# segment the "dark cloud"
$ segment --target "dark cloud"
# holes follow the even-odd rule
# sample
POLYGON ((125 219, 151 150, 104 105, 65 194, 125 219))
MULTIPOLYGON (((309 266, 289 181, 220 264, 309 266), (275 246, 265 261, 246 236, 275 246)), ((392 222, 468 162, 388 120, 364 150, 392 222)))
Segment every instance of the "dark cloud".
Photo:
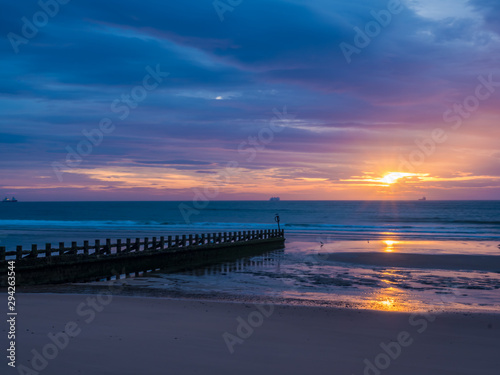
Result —
MULTIPOLYGON (((436 127, 450 127, 442 119, 444 111, 474 94, 478 76, 492 74, 500 80, 498 43, 500 4, 492 0, 470 0, 475 13, 465 17, 426 18, 409 6, 391 17, 391 21, 348 64, 340 48, 340 42, 354 45, 355 27, 363 29, 373 18, 372 12, 385 11, 387 0, 336 1, 260 0, 243 2, 221 22, 211 2, 146 0, 140 1, 70 1, 26 44, 19 45, 19 53, 15 53, 8 38, 10 32, 21 34, 24 16, 30 20, 40 8, 37 3, 4 3, 0 26, 0 144, 1 169, 7 173, 14 169, 52 176, 51 162, 64 162, 68 147, 75 149, 85 138, 82 132, 97 129, 102 118, 110 118, 117 127, 81 161, 84 168, 135 167, 156 167, 208 175, 228 161, 236 160, 248 171, 289 168, 282 176, 327 176, 331 181, 359 174, 374 160, 396 158, 401 149, 411 151, 417 138, 426 136, 436 127), (281 111, 284 105, 297 117, 250 161, 237 149, 271 125, 274 107, 281 111), (141 86, 148 67, 158 65, 170 75, 142 101, 135 103, 126 119, 120 119, 111 104, 131 95, 131 90, 141 86), (327 159, 334 156, 336 166, 329 169, 327 159)), ((497 150, 488 141, 496 131, 498 92, 494 92, 491 99, 482 102, 479 110, 488 120, 475 113, 459 134, 475 133, 474 146, 477 153, 487 144, 492 153, 497 150)), ((468 170, 499 175, 495 162, 483 167, 467 164, 468 170)), ((441 146, 440 155, 453 154, 452 142, 441 146)), ((20 186, 23 182, 10 175, 11 185, 20 186)))

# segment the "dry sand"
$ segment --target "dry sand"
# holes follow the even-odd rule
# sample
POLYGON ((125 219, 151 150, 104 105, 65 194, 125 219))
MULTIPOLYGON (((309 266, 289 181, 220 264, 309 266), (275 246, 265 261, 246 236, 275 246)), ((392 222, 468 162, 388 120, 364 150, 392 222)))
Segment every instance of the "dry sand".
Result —
MULTIPOLYGON (((17 369, 7 367, 5 356, 1 364, 1 374, 44 374, 57 375, 86 374, 90 375, 207 374, 301 374, 364 374, 434 375, 485 374, 498 375, 500 371, 500 315, 450 313, 441 315, 415 316, 407 313, 292 306, 264 306, 260 308, 250 304, 126 297, 102 297, 94 302, 96 295, 17 294, 18 308, 16 345, 17 369), (381 346, 399 338, 400 344, 390 345, 392 359, 381 346), (366 359, 388 369, 366 370, 366 359), (55 353, 49 333, 57 334, 60 347, 55 353), (33 362, 34 351, 56 358, 45 361, 39 357, 33 362), (223 336, 233 344, 231 354, 223 336), (242 328, 250 321, 254 327, 246 330, 242 328), (27 371, 35 366, 39 369, 45 366, 43 371, 27 371), (76 336, 68 339, 67 334, 76 336)), ((8 333, 4 324, 1 334, 5 338, 8 333)), ((0 300, 6 301, 6 295, 2 292, 0 300)))

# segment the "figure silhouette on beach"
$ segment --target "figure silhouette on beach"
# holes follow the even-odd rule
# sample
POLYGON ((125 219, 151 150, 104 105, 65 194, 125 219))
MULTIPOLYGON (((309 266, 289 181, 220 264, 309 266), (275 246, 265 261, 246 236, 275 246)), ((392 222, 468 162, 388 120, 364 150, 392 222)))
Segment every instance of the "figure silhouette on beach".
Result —
POLYGON ((278 225, 278 229, 280 232, 280 219, 279 214, 276 213, 275 216, 275 221, 276 221, 278 225))

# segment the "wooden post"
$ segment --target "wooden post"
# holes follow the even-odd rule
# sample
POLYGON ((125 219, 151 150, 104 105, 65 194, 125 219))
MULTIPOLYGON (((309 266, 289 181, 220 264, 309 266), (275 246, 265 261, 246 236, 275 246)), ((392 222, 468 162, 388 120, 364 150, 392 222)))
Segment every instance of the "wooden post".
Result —
POLYGON ((227 242, 227 232, 224 232, 223 235, 223 241, 226 242, 227 242))
POLYGON ((125 251, 126 253, 130 253, 131 249, 131 240, 132 239, 128 238, 126 240, 126 247, 125 251))
POLYGON ((45 246, 45 257, 51 257, 52 253, 51 247, 51 243, 46 243, 45 246))
POLYGON ((89 255, 89 241, 84 241, 84 255, 89 255))
POLYGON ((164 250, 165 248, 165 238, 166 237, 162 236, 160 238, 160 250, 164 250))
POLYGON ((238 231, 238 241, 241 241, 242 236, 242 232, 240 231, 238 231))
POLYGON ((213 243, 216 244, 217 242, 217 234, 215 233, 213 233, 212 240, 213 238, 213 243))
POLYGON ((105 248, 106 254, 111 254, 111 241, 110 239, 106 239, 106 250, 105 248))
POLYGON ((222 243, 222 234, 220 231, 218 234, 218 242, 219 244, 222 243))
POLYGON ((153 237, 152 242, 152 250, 156 250, 157 248, 157 238, 155 237, 153 237))
POLYGON ((186 235, 182 235, 182 247, 185 247, 186 245, 186 235))
POLYGON ((179 247, 180 243, 179 235, 176 235, 175 238, 174 246, 177 247, 179 247))
POLYGON ((147 251, 148 249, 149 244, 149 240, 148 237, 145 237, 144 242, 144 251, 147 251))
POLYGON ((21 260, 22 258, 22 246, 20 245, 19 244, 16 248, 16 260, 21 260))
POLYGON ((205 234, 203 234, 205 233, 201 234, 201 244, 204 245, 205 245, 205 234))
POLYGON ((59 256, 60 256, 64 255, 64 242, 59 242, 59 256))
POLYGON ((172 248, 172 237, 170 234, 167 238, 167 244, 168 248, 172 248))
POLYGON ((6 247, 2 246, 0 248, 0 261, 4 261, 6 257, 6 247))
POLYGON ((38 251, 37 246, 36 244, 32 244, 31 253, 30 255, 35 258, 39 257, 38 256, 38 251))
POLYGON ((211 234, 209 233, 207 233, 207 244, 210 244, 211 238, 211 234))
POLYGON ((95 242, 94 251, 95 249, 94 253, 96 254, 100 254, 100 248, 101 248, 100 244, 100 240, 96 239, 95 242))
POLYGON ((195 236, 195 245, 198 246, 200 245, 199 236, 197 233, 195 236))
POLYGON ((193 238, 192 234, 189 234, 188 245, 189 246, 191 246, 193 242, 192 243, 193 239, 193 238))
POLYGON ((121 253, 122 247, 121 239, 117 239, 116 249, 116 253, 118 254, 121 253))
POLYGON ((252 239, 251 237, 252 240, 256 239, 256 232, 254 229, 252 232, 252 239))
POLYGON ((135 251, 139 252, 140 250, 140 242, 141 244, 140 238, 136 238, 135 244, 134 247, 135 251))
POLYGON ((77 248, 77 242, 72 242, 71 249, 71 254, 72 254, 76 255, 78 251, 77 248))

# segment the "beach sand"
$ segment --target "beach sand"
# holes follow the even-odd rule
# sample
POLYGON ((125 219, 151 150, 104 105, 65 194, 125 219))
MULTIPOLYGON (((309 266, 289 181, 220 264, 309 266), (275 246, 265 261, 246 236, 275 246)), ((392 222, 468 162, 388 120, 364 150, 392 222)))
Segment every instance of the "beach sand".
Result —
MULTIPOLYGON (((381 374, 430 375, 485 374, 498 375, 500 366, 500 315, 490 314, 452 313, 429 315, 393 312, 276 305, 254 305, 250 304, 98 295, 31 294, 17 293, 17 305, 16 370, 7 366, 5 356, 1 365, 3 374, 47 374, 54 375, 87 374, 91 375, 110 374, 130 375, 165 374, 348 374, 381 374), (53 345, 49 335, 57 337, 59 348, 53 345), (399 340, 384 350, 382 345, 399 340), (35 366, 43 371, 27 372, 35 366), (54 359, 43 359, 36 352, 54 359)), ((7 329, 4 324, 2 336, 7 337, 7 329)))

